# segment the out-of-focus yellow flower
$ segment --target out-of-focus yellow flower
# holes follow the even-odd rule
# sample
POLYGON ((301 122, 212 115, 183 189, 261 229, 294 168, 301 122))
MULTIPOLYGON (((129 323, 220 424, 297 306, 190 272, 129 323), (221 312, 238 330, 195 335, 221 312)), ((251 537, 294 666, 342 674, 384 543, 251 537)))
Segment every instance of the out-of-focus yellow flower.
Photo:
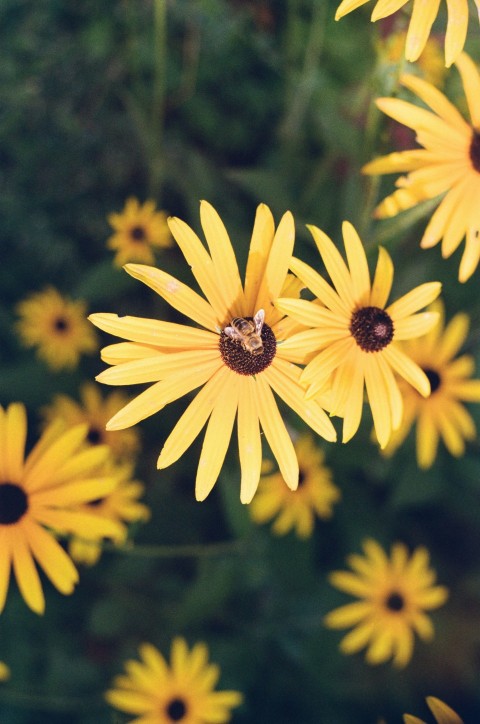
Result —
POLYGON ((142 206, 136 198, 129 198, 126 202, 123 211, 119 213, 112 213, 108 216, 108 220, 115 232, 107 241, 107 247, 117 252, 113 261, 118 267, 128 262, 137 262, 151 264, 155 261, 154 252, 155 248, 165 248, 173 246, 173 240, 167 224, 167 214, 162 211, 157 211, 155 202, 149 199, 142 206))
MULTIPOLYGON (((432 36, 427 40, 422 54, 415 65, 424 79, 429 82, 438 87, 443 87, 446 71, 440 40, 436 36, 432 36)), ((404 49, 406 38, 406 32, 394 32, 378 42, 378 54, 383 64, 398 66, 402 62, 404 55, 404 49)))
POLYGON ((6 681, 10 678, 11 674, 9 667, 3 662, 0 661, 0 681, 2 682, 6 681))

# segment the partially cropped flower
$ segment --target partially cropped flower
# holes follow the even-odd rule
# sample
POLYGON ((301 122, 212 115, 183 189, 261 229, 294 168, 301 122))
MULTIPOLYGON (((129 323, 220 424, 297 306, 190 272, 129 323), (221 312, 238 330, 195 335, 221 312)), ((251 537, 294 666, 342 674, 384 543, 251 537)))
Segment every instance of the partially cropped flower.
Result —
MULTIPOLYGON (((434 715, 436 724, 463 724, 463 721, 449 706, 439 699, 435 697, 429 696, 426 699, 428 705, 433 715, 434 715)), ((405 724, 425 724, 427 723, 413 715, 405 714, 403 718, 405 724)))
POLYGON ((407 172, 396 181, 397 190, 382 201, 375 211, 377 218, 391 217, 428 199, 439 197, 439 203, 428 224, 421 241, 422 248, 431 248, 441 241, 442 257, 449 258, 465 237, 466 243, 459 270, 459 280, 464 282, 475 272, 480 256, 480 205, 478 201, 480 193, 480 74, 469 56, 463 53, 457 59, 456 64, 461 76, 471 118, 468 123, 443 94, 430 84, 413 75, 404 75, 401 79, 402 84, 418 96, 432 111, 417 106, 401 99, 383 98, 377 100, 378 107, 386 114, 416 132, 416 139, 423 148, 398 152, 373 160, 363 168, 363 172, 371 175, 407 172))
POLYGON ((141 661, 130 660, 125 663, 126 674, 115 677, 113 688, 106 693, 107 702, 117 709, 135 716, 129 723, 133 724, 172 724, 178 722, 182 724, 223 724, 231 720, 231 710, 242 703, 242 695, 236 691, 214 691, 220 676, 219 666, 208 661, 208 649, 204 643, 196 643, 189 652, 185 639, 178 637, 172 641, 170 665, 152 644, 144 643, 139 649, 141 661))
POLYGON ((428 398, 422 398, 411 386, 399 383, 404 400, 404 416, 401 426, 392 437, 384 452, 388 456, 393 454, 403 442, 412 426, 416 423, 416 453, 419 466, 424 469, 431 467, 436 457, 439 439, 443 440, 450 453, 457 458, 465 453, 465 441, 472 441, 477 435, 474 421, 462 402, 480 402, 480 379, 471 379, 475 365, 473 357, 469 355, 456 356, 467 336, 469 327, 469 317, 465 314, 457 314, 445 328, 444 323, 444 309, 441 303, 432 304, 432 310, 439 311, 441 322, 424 337, 403 343, 403 351, 420 366, 430 380, 431 394, 428 398))
MULTIPOLYGON (((443 86, 447 71, 445 66, 441 44, 438 36, 433 36, 428 38, 421 56, 416 63, 417 69, 425 80, 439 87, 443 86)), ((406 32, 394 32, 378 42, 378 54, 383 64, 392 65, 398 67, 403 61, 406 32)))
POLYGON ((53 422, 45 431, 26 459, 24 454, 27 431, 26 411, 21 403, 13 403, 6 410, 0 408, 0 612, 4 607, 9 585, 10 571, 12 566, 21 593, 28 606, 37 613, 43 613, 45 602, 35 560, 56 588, 63 594, 72 594, 78 575, 75 566, 51 532, 74 533, 85 538, 118 535, 118 524, 109 520, 71 509, 75 506, 109 494, 118 482, 115 477, 100 477, 94 472, 108 456, 108 447, 85 448, 86 425, 80 425, 65 431, 61 423, 53 422))
POLYGON ((64 368, 71 369, 77 367, 81 354, 94 352, 98 347, 97 336, 86 320, 86 302, 78 300, 74 301, 61 295, 58 291, 51 287, 39 292, 35 292, 18 304, 16 310, 19 316, 16 327, 20 338, 23 344, 28 347, 36 347, 38 356, 51 368, 56 371, 64 368))
POLYGON ((342 226, 348 266, 331 240, 318 227, 309 227, 334 286, 330 286, 314 269, 296 258, 291 261, 291 269, 318 298, 317 302, 298 299, 277 299, 275 306, 302 324, 313 328, 294 335, 281 345, 285 353, 307 348, 312 353, 300 380, 309 386, 306 396, 310 399, 323 392, 327 385, 331 385, 329 413, 343 417, 343 442, 350 440, 358 429, 362 415, 365 387, 372 412, 375 430, 380 446, 385 447, 393 430, 399 428, 403 412, 403 404, 394 371, 426 397, 431 392, 427 375, 399 347, 398 342, 425 334, 437 321, 438 314, 430 312, 416 313, 437 298, 442 286, 437 282, 422 284, 386 307, 393 280, 393 264, 387 252, 380 247, 375 275, 372 283, 362 242, 352 225, 347 222, 342 226))
POLYGON ((129 398, 121 392, 115 391, 103 397, 97 384, 87 383, 80 388, 80 403, 65 394, 57 394, 50 405, 43 408, 42 412, 44 419, 48 422, 56 418, 63 419, 68 427, 83 423, 88 423, 87 442, 93 445, 104 444, 108 445, 114 458, 118 461, 125 461, 132 460, 138 451, 140 446, 139 432, 137 428, 132 428, 118 432, 111 432, 106 429, 106 424, 111 417, 129 402, 129 398))
POLYGON ((340 499, 340 490, 333 484, 331 471, 324 463, 324 452, 315 444, 311 435, 305 434, 299 437, 295 444, 300 472, 298 489, 294 492, 287 487, 280 472, 262 476, 257 493, 249 507, 252 519, 259 524, 275 519, 271 529, 275 534, 284 535, 293 529, 300 538, 306 538, 312 535, 316 517, 327 519, 333 515, 333 505, 340 499))
POLYGON ((318 434, 330 441, 335 439, 334 429, 319 400, 306 400, 300 380, 301 369, 291 362, 303 362, 306 351, 299 348, 293 353, 283 351, 282 343, 299 327, 272 306, 273 300, 281 294, 298 296, 301 284, 288 274, 294 240, 294 221, 289 211, 284 215, 276 232, 271 212, 264 204, 257 211, 247 263, 245 287, 241 281, 233 248, 223 223, 211 204, 201 202, 201 219, 208 246, 208 251, 190 227, 178 218, 169 219, 171 230, 205 297, 162 270, 140 265, 126 265, 127 272, 153 289, 173 307, 199 326, 109 314, 93 314, 90 319, 97 327, 130 341, 109 346, 102 351, 102 359, 113 366, 98 377, 99 381, 113 385, 154 383, 113 417, 107 427, 111 430, 124 429, 157 412, 173 401, 200 387, 165 443, 158 460, 158 468, 165 468, 178 460, 207 425, 196 478, 196 498, 204 500, 217 480, 229 445, 236 417, 241 471, 241 501, 250 503, 258 484, 262 459, 261 428, 288 486, 294 490, 298 485, 299 469, 294 447, 280 414, 273 391, 318 434))
POLYGON ((113 213, 108 216, 108 220, 115 232, 107 241, 107 247, 116 251, 114 262, 117 266, 121 266, 127 262, 135 261, 150 264, 155 262, 154 249, 159 248, 166 248, 172 246, 173 241, 167 223, 167 214, 162 211, 157 211, 155 202, 150 200, 141 205, 137 199, 129 198, 126 202, 123 211, 119 213, 113 213))
MULTIPOLYGON (((408 61, 413 62, 419 58, 426 44, 433 24, 437 16, 441 0, 414 0, 411 18, 405 44, 405 56, 408 61)), ((468 27, 469 11, 467 0, 447 0, 448 17, 445 41, 445 63, 448 68, 456 59, 464 46, 468 27)), ((389 16, 407 4, 410 0, 377 0, 371 16, 372 22, 389 16)), ((370 0, 343 0, 338 7, 335 18, 337 20, 368 2, 370 0)), ((480 11, 480 0, 474 0, 477 10, 480 11)))
POLYGON ((340 649, 344 654, 354 654, 367 646, 366 661, 370 664, 381 664, 393 657, 393 665, 403 668, 410 660, 413 652, 415 631, 424 641, 430 641, 434 634, 432 621, 424 612, 442 606, 448 597, 448 590, 442 586, 435 586, 435 573, 429 566, 429 554, 425 548, 419 547, 409 556, 406 546, 401 543, 393 544, 390 559, 377 542, 369 538, 363 545, 365 555, 350 554, 347 561, 352 571, 335 571, 330 576, 330 582, 337 588, 360 599, 356 602, 345 605, 330 612, 325 619, 326 626, 333 629, 354 628, 341 640, 340 649))
MULTIPOLYGON (((150 517, 150 509, 138 500, 144 492, 144 486, 141 482, 132 479, 133 470, 130 464, 116 465, 108 461, 99 472, 103 475, 114 476, 117 480, 116 486, 107 494, 77 506, 75 510, 115 522, 118 530, 113 539, 116 544, 121 544, 128 538, 128 524, 147 521, 150 517)), ((100 537, 96 540, 87 540, 76 535, 69 542, 68 546, 69 554, 75 562, 93 566, 98 560, 101 554, 103 537, 100 537)))
POLYGON ((0 682, 2 682, 7 681, 10 677, 10 670, 9 668, 4 662, 0 661, 0 682))

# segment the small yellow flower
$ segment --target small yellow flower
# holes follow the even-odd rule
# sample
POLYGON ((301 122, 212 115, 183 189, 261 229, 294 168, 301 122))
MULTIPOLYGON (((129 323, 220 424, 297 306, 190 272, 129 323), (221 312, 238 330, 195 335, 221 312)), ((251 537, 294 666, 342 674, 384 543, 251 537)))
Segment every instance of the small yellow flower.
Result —
POLYGON ((156 647, 148 643, 142 644, 139 649, 141 661, 127 661, 125 666, 127 674, 115 677, 112 689, 105 693, 109 704, 126 713, 136 715, 129 724, 173 724, 177 722, 184 724, 223 724, 231 720, 231 709, 241 704, 243 695, 236 691, 214 691, 220 675, 219 666, 208 662, 208 649, 204 643, 196 643, 190 652, 185 639, 178 637, 172 641, 170 666, 156 647))
POLYGON ((315 444, 310 434, 304 434, 299 437, 295 444, 300 469, 299 484, 296 491, 289 490, 279 471, 261 478, 259 488, 249 507, 252 519, 258 523, 264 523, 276 517, 271 530, 276 534, 283 535, 294 528, 299 538, 306 538, 312 535, 316 515, 322 519, 331 518, 333 511, 333 504, 339 500, 341 491, 333 484, 331 470, 325 466, 323 451, 315 444))
POLYGON ((431 394, 428 398, 423 398, 411 387, 400 381, 400 387, 404 402, 404 416, 401 426, 392 436, 390 442, 383 452, 388 456, 392 455, 403 442, 412 426, 416 421, 416 448, 418 465, 424 469, 431 467, 436 457, 439 439, 442 438, 449 452, 457 458, 465 453, 465 441, 473 440, 477 434, 474 421, 461 402, 480 402, 480 379, 470 379, 474 369, 474 359, 468 355, 456 356, 468 335, 469 319, 466 314, 457 314, 445 328, 444 323, 444 306, 439 301, 430 308, 440 314, 440 323, 422 338, 404 342, 402 348, 406 354, 420 366, 430 380, 431 394))
MULTIPOLYGON (((427 703, 435 718, 435 722, 438 724, 463 724, 462 719, 446 704, 438 698, 430 696, 426 698, 427 703)), ((403 718, 404 720, 404 724, 425 724, 427 723, 415 716, 405 714, 403 718)))
POLYGON ((10 677, 11 675, 9 667, 3 662, 0 661, 0 681, 2 682, 7 681, 10 677))
POLYGON ((393 656, 393 664, 398 667, 404 667, 411 659, 414 643, 414 631, 425 641, 433 639, 433 625, 424 611, 440 607, 447 600, 448 592, 444 586, 434 586, 435 574, 429 566, 429 554, 424 547, 417 548, 409 558, 406 546, 401 543, 393 544, 390 560, 379 544, 370 538, 363 543, 365 555, 350 555, 347 560, 353 571, 335 571, 330 576, 331 585, 362 600, 348 604, 332 611, 325 618, 326 627, 338 629, 354 627, 341 641, 340 650, 345 654, 353 654, 367 646, 366 661, 370 664, 381 664, 393 656))
POLYGON ((172 247, 173 241, 167 223, 167 214, 162 211, 157 211, 155 202, 150 200, 141 205, 137 199, 129 198, 126 202, 123 211, 119 213, 113 213, 108 216, 108 220, 115 232, 107 241, 108 248, 117 251, 114 260, 115 265, 120 266, 128 262, 139 262, 149 264, 153 264, 155 260, 154 249, 172 247))
POLYGON ((63 296, 56 290, 50 287, 43 291, 34 293, 19 303, 16 310, 20 317, 16 326, 20 338, 23 344, 28 347, 37 347, 37 356, 55 371, 65 368, 75 368, 78 364, 81 353, 93 353, 98 347, 97 337, 86 320, 86 303, 82 301, 75 301, 63 296))

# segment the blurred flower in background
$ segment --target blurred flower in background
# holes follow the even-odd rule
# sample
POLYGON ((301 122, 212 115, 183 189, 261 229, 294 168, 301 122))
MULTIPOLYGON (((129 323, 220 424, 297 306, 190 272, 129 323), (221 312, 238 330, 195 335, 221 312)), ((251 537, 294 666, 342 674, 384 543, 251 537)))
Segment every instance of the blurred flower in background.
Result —
POLYGON ((94 352, 98 347, 97 337, 86 319, 87 304, 83 301, 70 299, 61 295, 56 289, 50 287, 42 291, 33 293, 17 305, 16 310, 19 316, 16 326, 19 337, 24 346, 37 348, 37 355, 54 371, 75 368, 78 364, 81 354, 94 352))
MULTIPOLYGON (((449 706, 439 699, 435 697, 429 696, 426 699, 428 705, 435 718, 436 724, 463 724, 462 720, 449 706)), ((403 718, 404 720, 404 724, 425 724, 427 723, 413 715, 405 714, 403 718)))
POLYGON ((367 646, 366 661, 370 664, 380 664, 392 657, 394 666, 403 667, 410 661, 413 651, 415 631, 424 641, 432 640, 434 632, 430 618, 426 616, 425 611, 437 608, 445 603, 449 594, 445 586, 434 586, 436 575, 429 565, 429 554, 425 548, 419 547, 409 556, 406 546, 398 542, 392 546, 390 559, 376 541, 369 539, 363 543, 364 556, 353 554, 348 557, 347 562, 353 571, 336 571, 330 574, 330 582, 337 588, 362 600, 345 605, 330 612, 325 618, 326 627, 337 629, 354 627, 352 631, 343 638, 339 649, 345 654, 353 654, 367 646))
POLYGON ((112 213, 108 216, 108 220, 115 232, 107 241, 107 247, 116 252, 114 260, 115 265, 120 266, 131 261, 151 264, 155 262, 154 250, 158 248, 167 248, 172 246, 173 242, 167 223, 167 214, 162 211, 157 211, 155 202, 149 199, 142 206, 136 198, 129 198, 126 202, 123 211, 119 213, 112 213))
POLYGON ((106 699, 114 707, 122 711, 140 717, 130 720, 131 724, 147 722, 151 724, 170 724, 174 722, 185 724, 222 724, 231 720, 231 708, 239 706, 242 702, 242 695, 236 691, 214 691, 220 676, 220 670, 217 665, 208 662, 208 649, 204 643, 196 643, 189 652, 185 639, 178 637, 173 640, 169 665, 160 652, 153 645, 145 643, 139 647, 141 661, 127 661, 125 665, 127 674, 115 677, 113 688, 106 693, 106 699))
POLYGON ((3 682, 9 680, 11 673, 9 668, 4 662, 0 661, 0 682, 3 682))
MULTIPOLYGON (((438 87, 442 87, 447 72, 444 61, 440 39, 436 36, 432 36, 427 40, 423 52, 415 65, 410 68, 416 67, 424 79, 429 82, 438 87)), ((404 63, 404 50, 407 32, 400 31, 389 34, 377 42, 377 50, 379 59, 382 64, 395 66, 397 68, 404 63)))
POLYGON ((299 464, 299 484, 296 491, 289 490, 280 472, 261 476, 258 490, 249 507, 251 518, 258 523, 264 523, 276 518, 271 528, 274 534, 283 535, 294 529, 299 538, 306 538, 312 535, 316 516, 324 520, 333 516, 333 506, 340 498, 340 490, 333 484, 331 471, 324 463, 325 457, 323 452, 315 443, 310 433, 299 436, 295 443, 295 448, 299 464))
POLYGON ((461 402, 480 402, 480 379, 470 379, 474 372, 475 364, 473 357, 469 355, 456 356, 466 339, 469 327, 469 317, 463 313, 455 315, 445 327, 445 314, 443 304, 438 301, 430 308, 440 314, 440 323, 423 337, 405 342, 402 347, 407 355, 419 365, 430 380, 431 392, 429 398, 423 398, 410 386, 400 380, 400 387, 404 402, 404 416, 401 426, 393 435, 383 453, 388 456, 392 455, 404 441, 411 427, 416 423, 416 452, 418 464, 423 469, 431 467, 436 457, 439 438, 443 440, 450 453, 456 457, 462 456, 465 451, 465 441, 472 441, 476 435, 475 422, 461 402))

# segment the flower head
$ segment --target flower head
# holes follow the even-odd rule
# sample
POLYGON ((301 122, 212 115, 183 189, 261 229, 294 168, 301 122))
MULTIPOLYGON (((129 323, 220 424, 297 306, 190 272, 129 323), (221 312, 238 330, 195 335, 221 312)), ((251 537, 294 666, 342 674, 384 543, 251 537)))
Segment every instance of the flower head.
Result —
POLYGON ((236 691, 214 691, 220 675, 218 666, 208 662, 208 649, 204 643, 196 643, 190 652, 185 639, 178 637, 173 640, 171 649, 170 666, 159 651, 153 645, 145 643, 139 647, 141 662, 131 660, 126 663, 126 674, 116 677, 113 688, 106 693, 106 699, 112 706, 120 710, 140 717, 131 720, 131 724, 146 722, 153 724, 172 724, 176 722, 183 724, 222 724, 231 720, 231 709, 242 703, 242 695, 236 691))
POLYGON ((294 335, 281 346, 285 353, 307 348, 311 351, 310 359, 301 376, 301 381, 309 385, 307 397, 312 398, 324 391, 327 385, 331 384, 330 413, 343 417, 343 442, 350 440, 357 430, 361 420, 365 387, 372 412, 376 435, 382 448, 387 444, 392 431, 399 427, 403 412, 402 399, 393 373, 396 372, 426 397, 431 390, 426 374, 398 347, 398 341, 425 334, 437 321, 437 313, 416 313, 439 295, 441 284, 434 282, 420 285, 386 307, 393 279, 393 264, 387 252, 380 247, 375 275, 372 283, 362 242, 352 225, 345 221, 342 228, 348 262, 348 266, 331 240, 317 227, 309 227, 335 288, 331 287, 319 274, 306 264, 297 259, 292 260, 291 269, 318 298, 316 302, 297 299, 277 299, 275 306, 298 322, 313 328, 294 335))
MULTIPOLYGON (((408 61, 413 62, 417 60, 423 51, 429 36, 431 28, 437 16, 441 0, 428 0, 421 2, 414 0, 412 14, 407 35, 405 47, 405 56, 408 61)), ((456 59, 464 46, 468 26, 469 12, 467 0, 447 0, 448 17, 445 41, 445 63, 448 68, 456 59)), ((372 22, 389 16, 405 5, 410 0, 377 0, 371 16, 372 22)), ((370 0, 343 0, 338 7, 335 18, 337 20, 368 2, 370 0)), ((480 0, 475 0, 476 7, 480 9, 480 0)))
POLYGON ((432 305, 432 310, 439 311, 441 322, 425 336, 421 338, 404 342, 401 349, 420 366, 430 380, 431 392, 429 398, 423 398, 411 387, 401 382, 400 387, 404 401, 404 416, 401 426, 393 435, 388 446, 384 449, 384 454, 391 455, 401 445, 412 426, 416 421, 416 447, 418 464, 422 468, 429 468, 435 460, 439 439, 442 438, 449 452, 456 457, 463 456, 465 449, 465 441, 473 440, 476 435, 475 422, 461 402, 480 402, 480 379, 471 379, 474 369, 474 359, 468 355, 456 356, 468 335, 469 321, 467 314, 457 314, 445 328, 443 303, 438 302, 432 305))
POLYGON ((108 216, 108 220, 115 232, 107 241, 107 247, 116 251, 114 262, 117 266, 121 266, 127 262, 132 261, 141 262, 149 264, 154 263, 154 248, 164 248, 172 246, 172 241, 167 222, 167 215, 162 211, 157 211, 155 202, 150 200, 141 205, 137 199, 129 198, 126 202, 123 211, 119 213, 113 213, 108 216))
POLYGON ((435 574, 429 566, 429 554, 424 547, 417 548, 409 559, 407 547, 401 543, 393 544, 390 559, 378 543, 370 539, 363 543, 365 556, 350 555, 347 560, 353 571, 335 571, 330 576, 330 582, 337 588, 362 600, 348 604, 332 611, 325 617, 325 625, 330 628, 340 629, 354 626, 353 630, 345 636, 340 645, 341 652, 352 655, 367 646, 366 661, 370 664, 381 664, 393 656, 393 665, 404 667, 411 659, 414 643, 414 632, 427 641, 433 638, 433 626, 425 611, 437 608, 447 600, 448 592, 444 586, 434 586, 435 574))
POLYGON ((87 323, 86 316, 86 304, 82 301, 75 301, 63 296, 52 287, 32 294, 17 305, 17 311, 19 318, 16 326, 18 333, 23 344, 28 347, 36 347, 38 356, 51 368, 56 371, 65 368, 75 368, 78 364, 81 353, 93 353, 98 347, 96 334, 87 323))
POLYGON ((303 434, 294 442, 300 469, 299 485, 296 491, 289 490, 279 472, 262 476, 257 493, 249 507, 251 517, 258 523, 264 523, 276 517, 272 527, 273 532, 282 536, 293 528, 300 538, 307 538, 312 534, 316 515, 322 519, 331 518, 333 511, 333 504, 339 500, 341 491, 333 484, 331 470, 324 465, 324 453, 314 442, 311 435, 303 434))
POLYGON ((154 383, 113 417, 107 427, 111 430, 123 429, 157 412, 171 402, 200 387, 165 443, 158 460, 158 468, 164 468, 177 461, 207 424, 196 480, 196 496, 200 501, 206 497, 218 478, 231 438, 234 422, 237 417, 238 443, 241 471, 241 501, 250 502, 258 485, 262 459, 261 428, 288 486, 294 489, 298 485, 299 469, 293 444, 278 410, 273 391, 320 435, 331 441, 335 439, 334 429, 319 400, 306 400, 300 380, 301 369, 292 362, 303 362, 305 351, 299 348, 293 353, 283 351, 283 343, 298 326, 273 307, 272 301, 282 293, 299 295, 300 283, 287 274, 294 242, 294 221, 289 211, 284 215, 276 231, 270 209, 261 204, 257 211, 248 257, 245 284, 243 288, 230 238, 218 214, 208 202, 201 202, 201 219, 208 246, 208 251, 190 227, 178 218, 169 219, 169 225, 205 297, 200 295, 172 276, 158 269, 140 265, 126 265, 127 272, 152 288, 176 310, 192 320, 197 326, 109 314, 95 314, 89 319, 100 328, 128 340, 103 349, 102 358, 113 366, 98 376, 99 381, 113 385, 154 383))
POLYGON ((375 212, 378 218, 390 217, 423 201, 442 196, 438 206, 428 224, 421 241, 422 248, 431 248, 441 241, 442 256, 447 259, 466 237, 466 244, 459 268, 459 280, 464 282, 475 272, 480 256, 480 207, 478 200, 480 193, 480 75, 470 57, 463 52, 455 62, 461 76, 470 114, 469 123, 439 90, 414 75, 404 75, 401 79, 402 84, 414 93, 432 110, 430 111, 400 99, 382 98, 377 100, 377 105, 383 112, 416 132, 416 139, 423 148, 393 153, 370 162, 362 169, 366 174, 407 173, 396 181, 397 190, 381 202, 375 212))
MULTIPOLYGON (((438 724, 463 724, 462 720, 449 706, 439 699, 435 697, 429 696, 426 699, 428 705, 435 718, 435 722, 438 724)), ((424 721, 415 716, 407 714, 403 716, 404 724, 426 724, 424 721)))
POLYGON ((13 403, 5 410, 0 408, 0 612, 4 606, 8 589, 10 572, 12 566, 21 593, 27 605, 37 613, 43 613, 45 603, 39 576, 33 560, 35 560, 58 590, 64 594, 71 594, 79 576, 70 559, 51 532, 74 533, 83 537, 116 536, 119 531, 116 522, 71 509, 77 505, 109 494, 118 482, 114 476, 100 477, 94 472, 108 455, 108 447, 85 448, 86 425, 80 425, 65 431, 56 420, 46 430, 28 456, 24 457, 27 426, 25 407, 19 403, 13 403))

